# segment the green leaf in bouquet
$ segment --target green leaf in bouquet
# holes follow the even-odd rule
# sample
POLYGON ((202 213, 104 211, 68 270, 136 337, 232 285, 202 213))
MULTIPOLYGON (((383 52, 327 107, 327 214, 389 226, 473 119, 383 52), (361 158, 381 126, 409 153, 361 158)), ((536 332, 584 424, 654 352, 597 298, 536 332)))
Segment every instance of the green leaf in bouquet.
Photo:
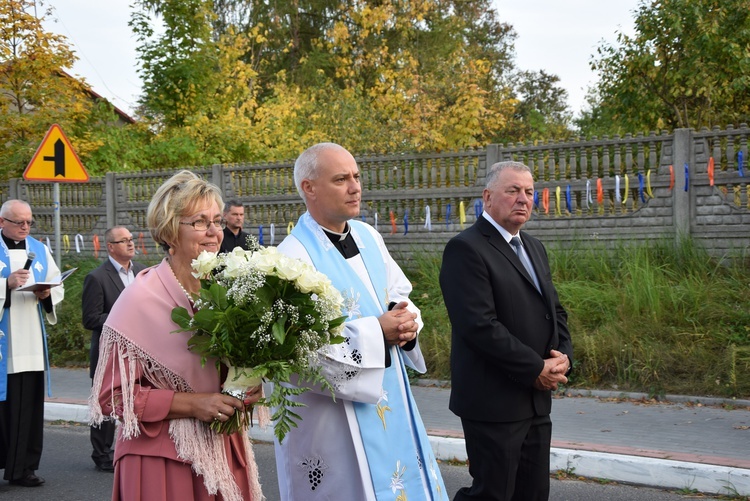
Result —
POLYGON ((227 294, 227 290, 221 285, 217 283, 213 283, 210 287, 208 291, 212 302, 215 306, 221 310, 225 310, 228 305, 227 294))
POLYGON ((286 331, 285 326, 287 318, 287 314, 282 314, 276 321, 272 326, 272 334, 274 338, 279 344, 283 345, 285 341, 286 337, 286 331))
POLYGON ((255 290, 255 298, 253 302, 254 305, 260 307, 258 311, 264 311, 269 310, 272 306, 275 300, 277 295, 275 291, 270 285, 266 284, 255 290))
POLYGON ((215 310, 201 309, 194 314, 193 318, 193 322, 196 328, 209 332, 213 332, 217 325, 216 320, 217 314, 215 310))
POLYGON ((171 314, 171 318, 173 322, 174 322, 184 330, 193 330, 190 327, 191 316, 188 312, 186 308, 182 307, 177 307, 172 310, 171 314))

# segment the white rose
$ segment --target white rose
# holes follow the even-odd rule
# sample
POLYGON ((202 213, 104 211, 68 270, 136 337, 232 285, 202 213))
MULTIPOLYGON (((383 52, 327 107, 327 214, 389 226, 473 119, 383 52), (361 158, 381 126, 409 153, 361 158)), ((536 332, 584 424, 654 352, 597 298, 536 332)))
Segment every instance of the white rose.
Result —
POLYGON ((242 273, 243 266, 248 262, 245 251, 238 247, 234 250, 240 249, 240 252, 233 252, 226 254, 224 260, 225 268, 223 272, 224 276, 228 278, 234 278, 239 277, 242 273))
POLYGON ((303 272, 304 268, 301 261, 294 259, 283 259, 278 263, 277 272, 277 276, 282 279, 292 281, 296 280, 303 272))
POLYGON ((192 275, 197 278, 208 277, 214 269, 218 266, 219 260, 216 253, 206 251, 202 251, 196 259, 192 260, 192 267, 194 271, 192 275))
POLYGON ((277 252, 267 252, 267 248, 260 251, 253 253, 250 260, 255 268, 266 274, 272 274, 279 260, 277 252))
POLYGON ((304 270, 296 280, 297 288, 303 293, 319 293, 323 292, 324 282, 329 280, 324 275, 311 268, 309 268, 304 270))

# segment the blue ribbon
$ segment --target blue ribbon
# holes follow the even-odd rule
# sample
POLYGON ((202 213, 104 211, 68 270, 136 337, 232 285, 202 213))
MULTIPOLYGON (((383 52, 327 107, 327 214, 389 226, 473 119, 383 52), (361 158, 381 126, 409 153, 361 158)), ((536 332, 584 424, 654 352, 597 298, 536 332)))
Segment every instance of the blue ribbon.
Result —
POLYGON ((476 217, 480 217, 480 216, 483 212, 483 204, 482 200, 477 200, 474 205, 475 218, 476 217))
POLYGON ((644 179, 643 175, 639 172, 638 174, 639 184, 639 195, 642 202, 644 203, 646 202, 644 192, 644 179))
POLYGON ((743 164, 744 157, 743 152, 741 149, 738 153, 738 172, 740 177, 744 177, 743 164))
POLYGON ((539 192, 535 190, 533 198, 533 203, 534 205, 538 210, 539 206, 539 192))
POLYGON ((449 228, 450 224, 451 212, 451 204, 449 203, 446 208, 446 228, 449 228))
POLYGON ((260 245, 264 245, 263 226, 264 225, 259 225, 259 237, 258 242, 260 245))
POLYGON ((571 187, 568 183, 566 190, 566 205, 568 213, 572 214, 572 202, 571 187))
POLYGON ((408 217, 409 213, 408 208, 405 212, 403 219, 404 223, 404 227, 405 229, 404 234, 405 236, 408 232, 408 217))
POLYGON ((685 180, 684 191, 688 193, 689 185, 689 167, 687 161, 684 165, 685 176, 685 180))

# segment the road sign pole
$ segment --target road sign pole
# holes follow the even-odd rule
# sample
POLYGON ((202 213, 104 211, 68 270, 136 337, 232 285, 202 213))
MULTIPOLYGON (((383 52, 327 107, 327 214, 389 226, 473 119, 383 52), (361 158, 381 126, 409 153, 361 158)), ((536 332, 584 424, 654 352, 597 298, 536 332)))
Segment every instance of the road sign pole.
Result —
POLYGON ((60 184, 56 182, 53 185, 54 209, 55 242, 55 260, 59 270, 61 267, 61 229, 60 206, 60 184))

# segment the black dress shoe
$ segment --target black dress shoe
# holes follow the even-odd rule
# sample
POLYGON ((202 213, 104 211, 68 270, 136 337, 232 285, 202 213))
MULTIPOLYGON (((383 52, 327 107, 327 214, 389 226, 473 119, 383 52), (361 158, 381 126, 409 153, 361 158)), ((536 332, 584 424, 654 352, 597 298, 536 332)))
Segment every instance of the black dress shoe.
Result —
POLYGON ((112 463, 99 463, 101 464, 96 464, 95 466, 98 471, 106 472, 110 472, 110 473, 114 472, 114 467, 112 463))
POLYGON ((45 481, 43 478, 38 476, 32 472, 27 474, 23 478, 10 480, 10 485, 18 485, 26 487, 34 487, 41 486, 45 481))

